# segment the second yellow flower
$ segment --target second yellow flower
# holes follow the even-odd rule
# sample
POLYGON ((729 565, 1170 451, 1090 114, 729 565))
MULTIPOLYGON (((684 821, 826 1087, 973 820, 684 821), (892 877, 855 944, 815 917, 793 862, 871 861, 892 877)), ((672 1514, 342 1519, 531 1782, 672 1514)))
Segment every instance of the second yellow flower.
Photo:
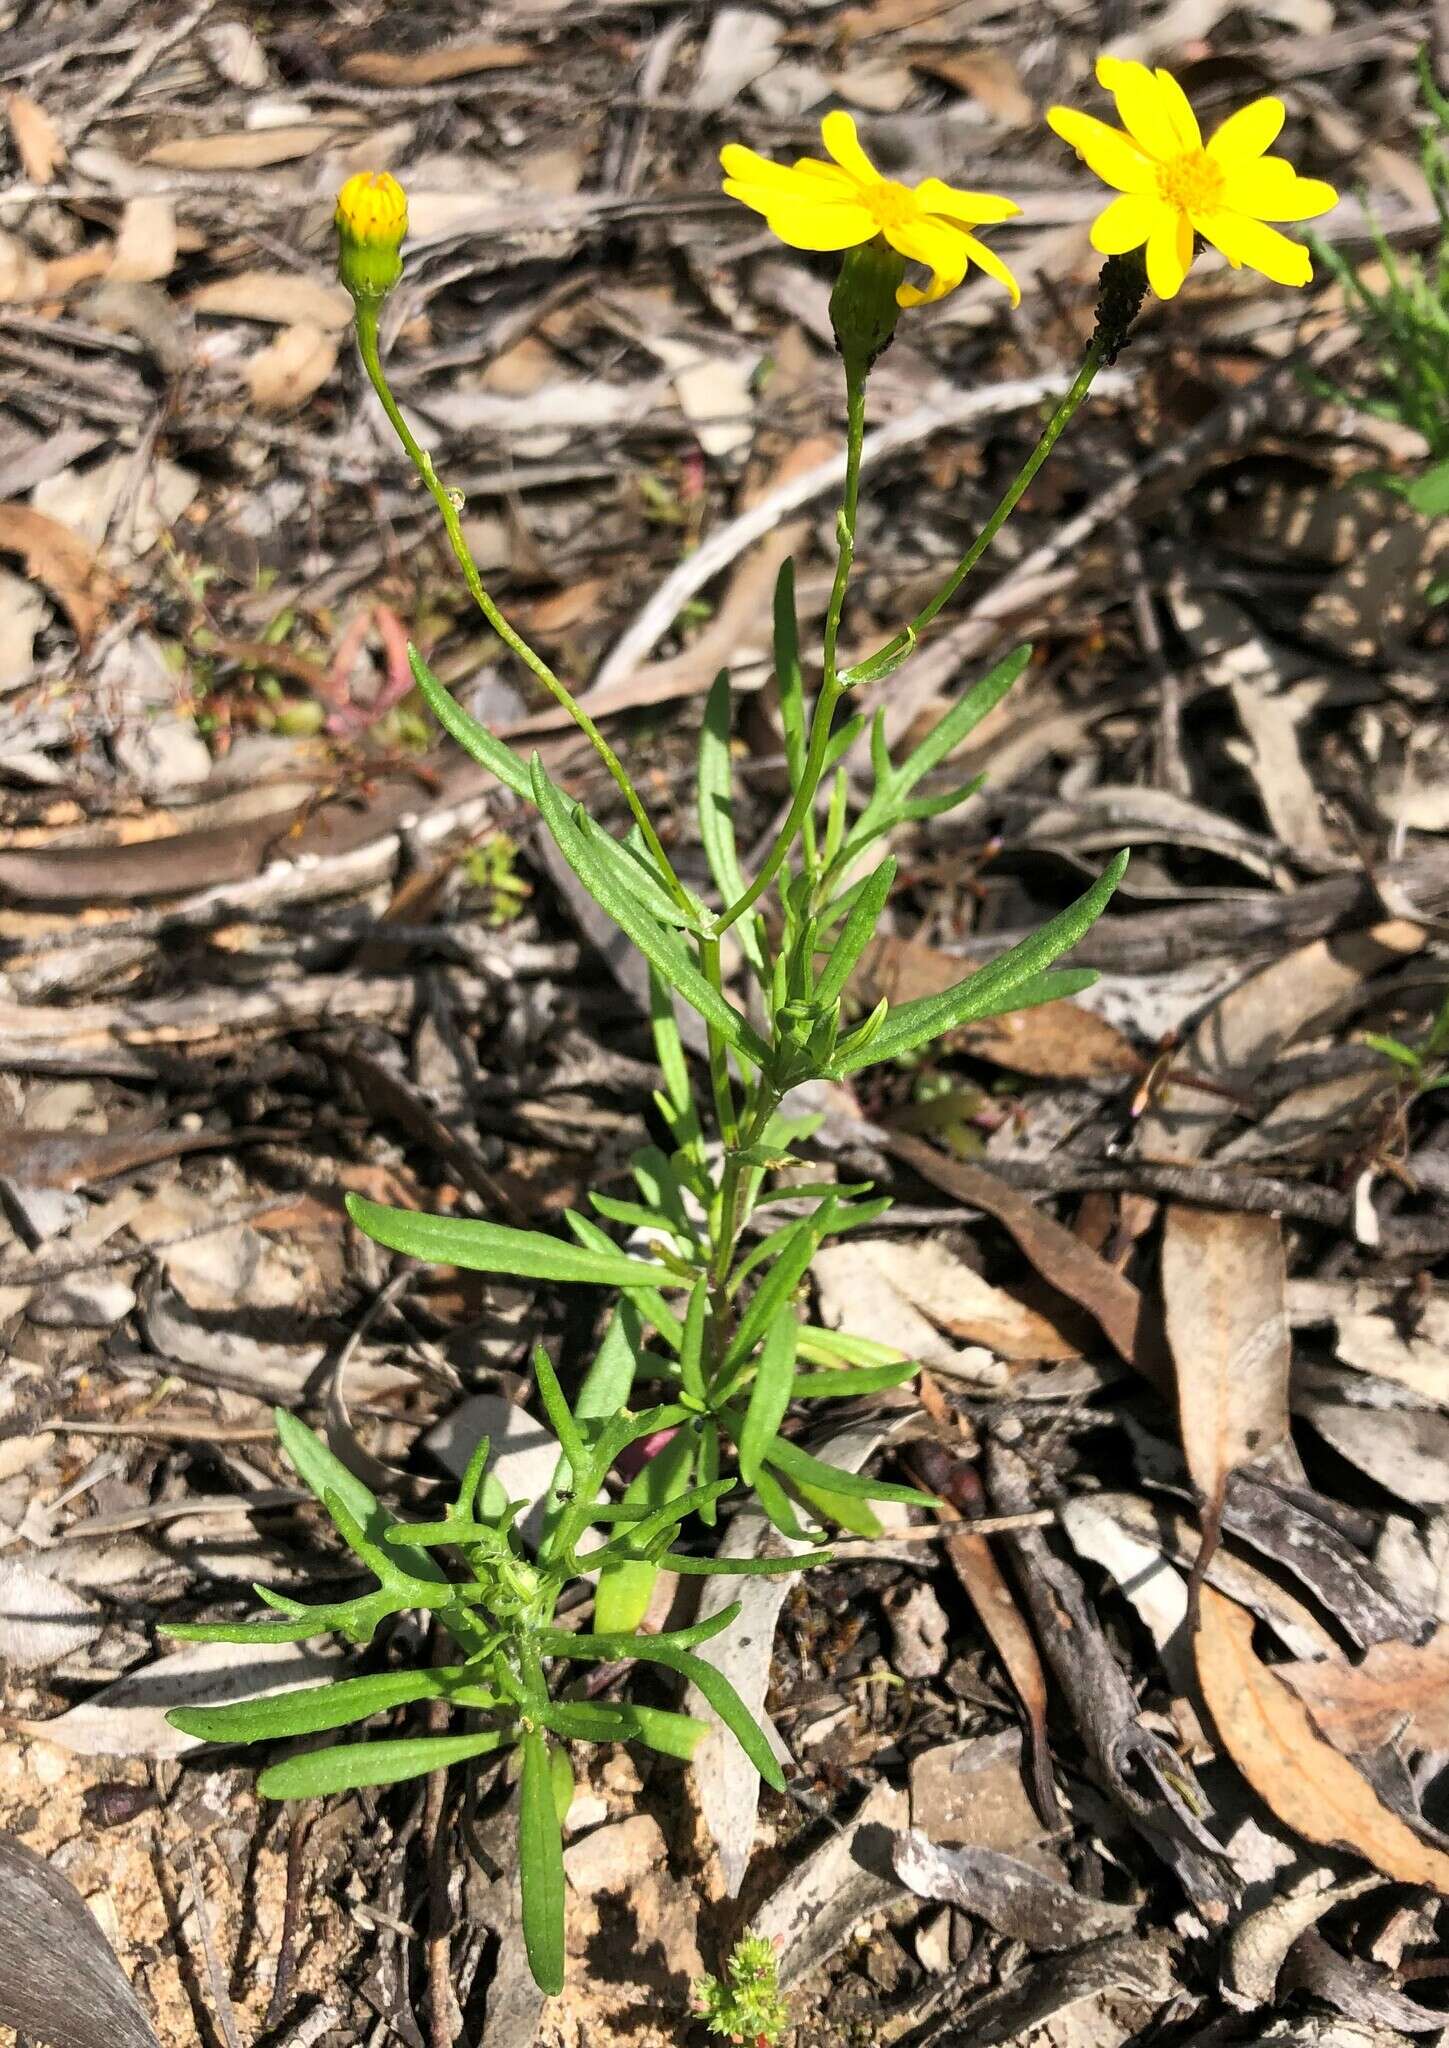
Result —
POLYGON ((776 163, 737 143, 721 149, 725 192, 764 216, 772 231, 789 246, 811 251, 839 251, 863 245, 879 235, 898 253, 932 273, 926 289, 902 283, 896 297, 903 308, 934 302, 959 286, 973 263, 1007 290, 1014 305, 1020 302, 1020 290, 1008 266, 971 230, 1012 218, 1021 208, 1004 197, 958 189, 933 176, 910 186, 882 176, 864 153, 852 116, 838 109, 823 117, 822 140, 832 162, 802 157, 792 167, 776 163))

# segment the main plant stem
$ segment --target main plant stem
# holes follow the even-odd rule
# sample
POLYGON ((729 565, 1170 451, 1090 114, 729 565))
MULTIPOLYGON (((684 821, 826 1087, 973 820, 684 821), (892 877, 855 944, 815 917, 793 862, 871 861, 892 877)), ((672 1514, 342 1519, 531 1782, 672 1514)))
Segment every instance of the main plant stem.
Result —
POLYGON ((866 369, 847 374, 847 463, 842 503, 837 519, 838 558, 824 629, 822 685, 814 707, 805 761, 785 819, 758 874, 742 895, 722 912, 713 930, 721 935, 752 907, 779 872, 807 816, 811 813, 827 757, 835 708, 844 689, 837 667, 837 647, 842 612, 853 563, 865 414, 866 369))
POLYGON ((373 388, 399 440, 437 506, 470 595, 493 631, 556 701, 589 740, 623 796, 666 888, 682 908, 690 908, 689 899, 673 868, 624 766, 597 726, 553 669, 511 624, 485 588, 462 530, 458 505, 437 476, 431 456, 417 441, 391 392, 379 357, 377 305, 360 299, 356 303, 356 329, 359 352, 373 388))

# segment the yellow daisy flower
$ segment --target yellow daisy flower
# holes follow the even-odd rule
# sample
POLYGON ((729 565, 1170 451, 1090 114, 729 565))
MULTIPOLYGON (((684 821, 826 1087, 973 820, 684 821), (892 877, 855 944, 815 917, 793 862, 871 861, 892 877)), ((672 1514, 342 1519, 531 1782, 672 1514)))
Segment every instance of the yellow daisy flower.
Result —
POLYGON ((764 216, 773 232, 789 246, 809 251, 838 251, 860 246, 881 234, 895 251, 932 272, 926 289, 903 283, 895 294, 901 308, 935 302, 960 285, 971 262, 1007 289, 1014 306, 1020 302, 1019 286, 1005 263, 969 230, 1018 215, 1020 207, 1005 198, 957 189, 934 177, 909 186, 881 176, 859 142, 855 120, 840 109, 823 117, 822 139, 832 163, 802 157, 792 166, 777 164, 739 143, 721 149, 725 192, 764 216))
POLYGON ((1267 223, 1307 221, 1332 209, 1339 195, 1327 182, 1301 177, 1286 159, 1265 154, 1282 129, 1286 110, 1279 98, 1262 97, 1229 116, 1204 145, 1198 122, 1179 83, 1165 70, 1103 56, 1097 62, 1096 79, 1114 98, 1125 133, 1085 113, 1058 106, 1048 111, 1048 124, 1118 196, 1097 217, 1090 232, 1093 245, 1103 255, 1121 254, 1145 245, 1148 281, 1160 299, 1175 297, 1192 262, 1195 232, 1220 251, 1235 268, 1246 264, 1276 283, 1302 287, 1312 279, 1309 251, 1267 223))

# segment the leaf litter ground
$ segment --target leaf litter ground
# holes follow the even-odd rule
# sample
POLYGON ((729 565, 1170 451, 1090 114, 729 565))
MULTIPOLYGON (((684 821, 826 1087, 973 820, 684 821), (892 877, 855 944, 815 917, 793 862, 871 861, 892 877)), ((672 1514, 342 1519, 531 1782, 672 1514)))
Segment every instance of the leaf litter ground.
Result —
MULTIPOLYGON (((653 1085, 639 991, 518 811, 424 728, 406 694, 409 635, 474 709, 596 799, 590 764, 460 612, 425 508, 360 393, 329 268, 329 197, 349 170, 384 159, 408 179, 416 241, 389 346, 398 389, 466 494, 470 539, 511 610, 610 721, 686 870, 703 872, 686 780, 705 691, 729 662, 746 842, 767 835, 785 790, 767 658, 770 589, 789 555, 807 616, 824 609, 839 419, 820 270, 755 236, 716 194, 720 141, 797 154, 824 104, 850 105, 882 162, 910 177, 944 156, 1028 201, 1009 256, 1029 289, 1018 321, 968 288, 885 357, 848 644, 871 646, 955 555, 1018 462, 1090 304, 1085 201, 1034 116, 1083 92, 1093 54, 1074 15, 896 1, 773 10, 541 5, 240 17, 114 3, 11 7, 3 53, 13 195, 1 244, 0 935, 0 1312, 0 1601, 6 1720, 0 1826, 73 1888, 163 2042, 664 2043, 691 2039, 687 1988, 747 1920, 781 1936, 801 2042, 1117 2042, 1237 2016, 1252 2037, 1389 2043, 1439 2026, 1445 1748, 1436 1685, 1449 1609, 1449 1338, 1434 1290, 1449 1244, 1443 1110, 1410 1094, 1363 1032, 1419 1036, 1442 997, 1449 735, 1442 709, 1441 528, 1363 486, 1421 453, 1404 430, 1322 399, 1312 378, 1357 366, 1337 286, 1273 301, 1222 268, 1193 275, 1190 319, 1153 314, 951 620, 883 700, 895 736, 930 720, 1016 637, 1035 642, 1031 667, 950 778, 991 771, 975 807, 897 849, 911 888, 859 976, 860 1003, 930 994, 1062 904, 1124 839, 1138 849, 1123 895, 1076 957, 1103 972, 1087 998, 968 1030, 939 1058, 824 1097, 812 1176, 877 1177, 898 1205, 860 1258, 821 1265, 814 1311, 920 1355, 920 1385, 851 1415, 852 1455, 940 1490, 952 1513, 938 1534, 902 1515, 807 1580, 757 1582, 752 1684, 796 1760, 789 1799, 742 1793, 722 1747, 692 1774, 623 1754, 595 1767, 571 1814, 569 1990, 543 2012, 525 1975, 495 1778, 430 1782, 283 1813, 225 1753, 179 1753, 163 1707, 256 1685, 222 1659, 160 1670, 156 1626, 345 1575, 273 1451, 269 1403, 304 1412, 403 1508, 421 1513, 485 1425, 528 1485, 527 1347, 537 1335, 575 1372, 594 1332, 576 1297, 394 1265, 344 1225, 344 1193, 537 1225, 623 1172, 653 1085)), ((1256 15, 1119 9, 1120 47, 1235 98, 1281 90, 1306 154, 1410 242, 1433 225, 1412 140, 1416 14, 1295 0, 1256 15)), ((1373 260, 1363 212, 1349 200, 1330 229, 1351 259, 1373 260)), ((405 1628, 385 1656, 430 1654, 405 1628)))

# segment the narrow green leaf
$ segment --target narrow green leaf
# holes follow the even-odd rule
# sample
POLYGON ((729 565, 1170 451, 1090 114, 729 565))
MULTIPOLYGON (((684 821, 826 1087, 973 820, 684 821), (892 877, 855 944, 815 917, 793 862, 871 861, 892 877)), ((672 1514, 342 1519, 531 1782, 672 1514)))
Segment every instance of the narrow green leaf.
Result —
POLYGON ((649 973, 651 1028, 666 1095, 672 1110, 679 1143, 702 1142, 689 1074, 688 1064, 670 990, 652 964, 649 973))
POLYGON ((689 1235, 682 1231, 667 1217, 640 1204, 605 1195, 592 1189, 589 1193, 590 1203, 602 1217, 625 1228, 646 1231, 655 1236, 669 1236, 676 1244, 687 1245, 691 1242, 689 1235))
POLYGON ((364 1787, 397 1782, 498 1750, 513 1739, 512 1730, 489 1730, 473 1735, 424 1737, 338 1746, 287 1759, 264 1770, 257 1779, 257 1789, 264 1797, 278 1799, 319 1797, 364 1787))
POLYGON ((784 1779, 765 1738, 732 1685, 716 1668, 691 1654, 692 1647, 725 1631, 739 1615, 738 1603, 732 1603, 717 1616, 686 1629, 655 1636, 594 1634, 571 1636, 561 1631, 540 1631, 539 1648, 545 1654, 610 1661, 620 1656, 660 1664, 691 1680, 738 1741, 764 1780, 777 1790, 785 1790, 784 1779))
POLYGON ((1028 664, 1032 651, 1029 644, 1012 649, 989 673, 960 699, 895 770, 893 795, 902 796, 949 756, 1011 689, 1028 664))
POLYGON ((739 1558, 715 1557, 668 1551, 660 1559, 661 1566, 683 1576, 781 1576, 808 1566, 832 1562, 834 1552, 823 1548, 808 1551, 792 1557, 739 1558))
POLYGON ((778 1257, 748 1305, 725 1354, 724 1365, 726 1372, 746 1358, 777 1318, 788 1312, 797 1288, 833 1219, 835 1204, 833 1198, 821 1204, 815 1215, 788 1228, 778 1257))
POLYGON ((466 1682, 466 1672, 460 1666, 391 1672, 340 1680, 240 1703, 173 1709, 166 1717, 171 1726, 209 1742, 238 1743, 288 1739, 340 1727, 419 1699, 446 1698, 458 1684, 466 1682))
POLYGON ((1059 998, 1068 992, 1065 979, 1044 974, 1053 961, 1081 939, 1105 908, 1126 867, 1128 854, 1125 850, 1112 861, 1097 882, 1071 906, 997 960, 940 994, 916 999, 892 1010, 867 1044, 844 1046, 832 1069, 837 1078, 886 1059, 899 1057, 963 1024, 1011 1009, 1059 998))
POLYGON ((789 1539, 796 1542, 807 1543, 811 1540, 797 1513, 795 1504, 768 1466, 761 1465, 756 1474, 754 1489, 760 1505, 773 1526, 789 1539))
POLYGON ((455 1497, 454 1515, 460 1519, 472 1518, 477 1509, 480 1490, 483 1484, 491 1452, 491 1438, 486 1434, 480 1436, 471 1452, 455 1497))
MULTIPOLYGON (((324 1440, 288 1410, 275 1406, 272 1412, 282 1450, 297 1475, 325 1508, 325 1494, 331 1490, 344 1504, 360 1526, 380 1540, 386 1519, 372 1491, 336 1457, 324 1440)), ((398 1546, 395 1561, 412 1577, 446 1583, 446 1574, 436 1562, 420 1552, 411 1554, 398 1546)))
POLYGON ((789 1481, 799 1480, 843 1497, 871 1501, 893 1501, 934 1510, 938 1505, 937 1497, 913 1487, 898 1485, 844 1470, 814 1457, 787 1439, 778 1437, 769 1449, 768 1462, 789 1481))
POLYGON ((761 1067, 768 1061, 769 1051, 745 1017, 724 996, 714 989, 674 935, 641 908, 638 897, 606 870, 579 828, 560 794, 548 784, 537 755, 533 756, 534 797, 560 852, 588 891, 663 977, 740 1056, 761 1067))
MULTIPOLYGON (((640 1315, 648 1320, 672 1350, 677 1351, 682 1337, 682 1323, 665 1302, 656 1289, 632 1288, 629 1294, 640 1315)), ((617 1246, 597 1224, 574 1211, 565 1211, 565 1222, 578 1240, 585 1248, 603 1253, 617 1253, 617 1246)), ((672 1275, 661 1269, 658 1276, 659 1284, 677 1285, 672 1275)))
MULTIPOLYGON (((595 1594, 595 1618, 600 1631, 625 1634, 637 1628, 645 1616, 660 1569, 653 1559, 626 1555, 619 1560, 606 1563, 600 1571, 595 1594)), ((646 1461, 624 1491, 625 1504, 643 1506, 650 1516, 690 1490, 694 1477, 697 1437, 682 1428, 667 1445, 646 1461)), ((636 1531, 627 1532, 626 1551, 634 1546, 636 1531)))
POLYGON ((922 797, 908 799, 901 804, 895 815, 900 822, 922 822, 942 816, 979 794, 987 779, 983 773, 964 784, 922 797))
POLYGON ((902 1362, 858 1368, 842 1367, 815 1373, 797 1375, 793 1392, 793 1399, 854 1398, 870 1394, 901 1384, 915 1376, 920 1369, 918 1360, 908 1359, 902 1362))
POLYGON ((800 659, 795 594, 793 560, 788 559, 781 565, 775 584, 773 612, 775 670, 788 769, 792 786, 798 786, 804 768, 807 744, 805 726, 803 673, 800 659))
POLYGON ((841 1331, 830 1330, 807 1323, 800 1330, 799 1356, 812 1363, 832 1364, 838 1361, 846 1365, 866 1367, 906 1363, 905 1354, 896 1347, 841 1331))
POLYGON ((597 1285, 629 1289, 680 1285, 666 1268, 630 1257, 610 1244, 608 1250, 585 1250, 550 1235, 472 1219, 433 1215, 388 1208, 351 1193, 345 1198, 349 1216, 368 1236, 390 1248, 416 1258, 473 1270, 560 1283, 597 1285))
POLYGON ((849 978, 876 929, 893 885, 897 870, 895 858, 889 855, 861 885, 840 934, 816 983, 815 1000, 822 1008, 840 1001, 849 978))
POLYGON ((776 1436, 792 1399, 799 1328, 794 1316, 787 1308, 776 1316, 766 1331, 750 1391, 743 1426, 736 1446, 740 1472, 746 1484, 754 1486, 762 1460, 776 1436))
POLYGON ((689 1762, 701 1740, 708 1732, 708 1725, 689 1715, 625 1702, 616 1703, 557 1701, 535 1710, 536 1717, 554 1733, 572 1741, 607 1742, 637 1740, 660 1753, 689 1762))
MULTIPOLYGON (((865 728, 867 721, 864 714, 855 714, 832 735, 826 750, 822 767, 822 783, 846 757, 865 728)), ((844 797, 839 800, 843 808, 844 797)))
POLYGON ((1435 464, 1407 485, 1404 494, 1412 508, 1424 517, 1437 518, 1449 511, 1449 459, 1435 464))
POLYGON ((790 1491, 824 1524, 838 1526, 866 1540, 872 1540, 883 1535, 883 1525, 867 1501, 843 1495, 826 1487, 818 1487, 798 1476, 790 1480, 790 1491))
POLYGON ((516 795, 529 803, 533 801, 532 788, 526 764, 521 757, 491 734, 461 707, 431 671, 416 647, 409 643, 407 653, 415 682, 442 726, 458 744, 516 795))
POLYGON ((587 1463, 587 1449, 564 1395, 551 1360, 541 1342, 534 1345, 533 1359, 535 1378, 548 1421, 565 1457, 574 1471, 582 1471, 587 1463))
POLYGON ((686 1395, 703 1402, 706 1390, 703 1368, 703 1343, 709 1304, 707 1282, 701 1277, 692 1290, 688 1302, 679 1356, 681 1388, 686 1395))
POLYGON ((548 1743, 538 1728, 524 1728, 520 1743, 522 1762, 520 1790, 519 1850, 523 1935, 526 1953, 534 1980, 546 1994, 556 1995, 562 1990, 565 1971, 564 1934, 564 1874, 561 1830, 555 1806, 548 1743))
POLYGON ((177 1640, 203 1642, 226 1642, 244 1645, 302 1641, 316 1635, 339 1631, 356 1644, 367 1643, 383 1618, 417 1604, 411 1595, 400 1588, 383 1590, 345 1602, 320 1604, 303 1609, 300 1613, 275 1622, 166 1624, 158 1632, 177 1640))
POLYGON ((1415 1049, 1390 1036, 1371 1033, 1365 1033, 1364 1043, 1405 1068, 1416 1072, 1422 1067, 1422 1057, 1415 1049))
MULTIPOLYGON (((540 1654, 581 1660, 611 1661, 641 1654, 638 1640, 630 1633, 594 1631, 586 1633, 541 1628, 536 1638, 540 1654)), ((661 1645, 680 1650, 691 1650, 725 1632, 739 1616, 739 1603, 733 1603, 718 1614, 677 1629, 643 1639, 648 1645, 661 1645)))
MULTIPOLYGON (((729 906, 745 893, 745 882, 740 865, 734 827, 732 796, 732 764, 730 751, 731 699, 729 671, 721 668, 706 700, 698 751, 697 805, 701 840, 711 874, 724 905, 729 906)), ((736 926, 742 947, 757 975, 764 977, 765 967, 756 921, 747 915, 736 926)))

